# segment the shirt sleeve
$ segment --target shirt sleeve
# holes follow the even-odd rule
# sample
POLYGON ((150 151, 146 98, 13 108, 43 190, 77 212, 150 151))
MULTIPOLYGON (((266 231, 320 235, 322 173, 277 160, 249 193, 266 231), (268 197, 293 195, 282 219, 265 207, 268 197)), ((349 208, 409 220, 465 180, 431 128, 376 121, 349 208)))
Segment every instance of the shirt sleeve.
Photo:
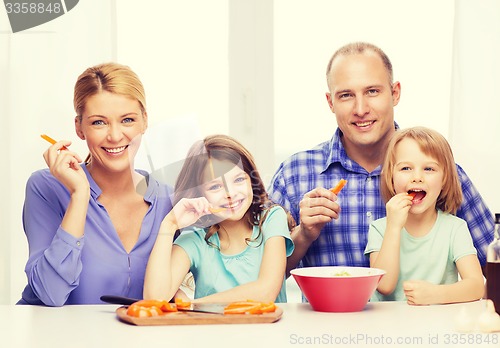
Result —
POLYGON ((77 239, 61 229, 60 225, 69 199, 69 195, 62 185, 46 171, 35 172, 28 180, 23 211, 23 224, 29 247, 29 257, 25 269, 28 280, 28 286, 23 294, 23 298, 27 303, 39 304, 37 299, 47 306, 62 306, 66 301, 71 291, 79 285, 79 277, 82 269, 81 252, 84 245, 84 237, 77 239))
POLYGON ((477 254, 476 250, 473 244, 472 238, 466 223, 461 219, 455 228, 455 233, 453 233, 453 239, 450 246, 451 248, 451 254, 455 263, 461 258, 468 255, 473 255, 477 254))
POLYGON ((489 243, 493 240, 494 232, 494 217, 470 179, 462 168, 457 164, 457 169, 461 183, 463 198, 463 202, 456 215, 466 221, 474 246, 477 251, 478 259, 483 267, 486 263, 486 254, 489 243))
POLYGON ((371 254, 372 252, 376 252, 380 251, 383 240, 384 235, 386 226, 386 219, 382 218, 374 221, 370 224, 368 234, 368 239, 367 244, 365 248, 364 254, 367 255, 371 254))
POLYGON ((268 189, 268 193, 270 198, 274 203, 278 204, 283 207, 291 213, 295 221, 299 222, 299 210, 295 209, 293 204, 288 196, 287 187, 285 180, 284 172, 285 170, 283 162, 276 172, 272 179, 268 189))
POLYGON ((191 262, 190 269, 191 272, 196 273, 196 270, 199 269, 203 259, 203 255, 204 245, 206 242, 204 238, 204 234, 201 230, 188 228, 183 230, 179 237, 175 238, 174 244, 182 247, 187 254, 191 262))
POLYGON ((290 256, 293 252, 294 248, 294 244, 291 238, 289 229, 288 228, 287 216, 286 213, 282 207, 275 206, 271 208, 263 224, 262 231, 263 229, 263 243, 265 244, 268 239, 276 236, 280 236, 285 238, 286 248, 286 257, 290 256))

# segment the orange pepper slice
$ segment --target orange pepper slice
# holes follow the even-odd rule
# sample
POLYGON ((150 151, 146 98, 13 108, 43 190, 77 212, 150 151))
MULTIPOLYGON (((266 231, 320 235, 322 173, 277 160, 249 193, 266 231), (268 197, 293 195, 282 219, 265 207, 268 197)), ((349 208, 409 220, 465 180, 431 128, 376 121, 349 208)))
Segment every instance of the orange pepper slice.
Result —
POLYGON ((343 179, 341 179, 334 188, 331 188, 330 191, 337 195, 338 195, 347 182, 347 180, 343 179))
POLYGON ((241 306, 230 308, 225 308, 224 310, 224 314, 247 314, 245 313, 254 314, 258 314, 259 309, 259 305, 257 304, 254 304, 246 306, 241 306))
POLYGON ((234 302, 227 305, 224 309, 224 314, 260 314, 272 312, 276 311, 276 305, 273 303, 275 302, 265 303, 250 300, 246 301, 234 302))
POLYGON ((175 298, 175 305, 179 308, 189 308, 191 306, 191 302, 189 301, 185 301, 181 298, 175 298))
POLYGON ((276 310, 276 306, 275 303, 271 302, 272 303, 263 303, 260 308, 263 313, 275 312, 274 311, 276 310))
POLYGON ((159 307, 155 306, 145 306, 135 303, 131 305, 130 305, 128 309, 127 310, 127 315, 134 317, 149 317, 158 316, 163 314, 163 312, 159 307))
POLYGON ((412 192, 407 194, 410 196, 411 196, 412 200, 415 198, 416 194, 416 192, 412 192))
POLYGON ((236 308, 252 306, 253 306, 259 303, 255 301, 247 300, 249 301, 241 301, 229 303, 226 307, 227 308, 236 308))
POLYGON ((174 304, 167 301, 161 300, 141 300, 136 302, 129 306, 127 310, 127 315, 135 317, 149 317, 162 315, 169 312, 177 312, 177 306, 174 304))
MULTIPOLYGON (((57 141, 52 138, 49 136, 45 134, 41 134, 41 137, 45 140, 52 144, 53 146, 57 141)), ((59 150, 67 150, 69 149, 65 146, 64 146, 59 150)))
POLYGON ((164 301, 164 302, 160 308, 164 313, 171 312, 177 312, 177 305, 172 303, 170 303, 166 301, 164 301))
POLYGON ((217 213, 227 210, 227 208, 221 208, 223 207, 215 208, 209 207, 209 210, 210 212, 215 214, 216 213, 217 213))
POLYGON ((132 305, 135 305, 143 307, 155 307, 160 308, 162 305, 164 301, 158 300, 140 300, 136 302, 132 305))

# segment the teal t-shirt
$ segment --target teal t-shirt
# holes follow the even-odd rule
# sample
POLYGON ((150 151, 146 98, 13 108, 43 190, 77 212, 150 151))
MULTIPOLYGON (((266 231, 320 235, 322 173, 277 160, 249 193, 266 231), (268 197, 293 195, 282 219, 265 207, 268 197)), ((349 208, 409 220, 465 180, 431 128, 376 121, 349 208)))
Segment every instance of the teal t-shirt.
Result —
MULTIPOLYGON (((190 270, 193 275, 195 283, 195 290, 194 297, 199 298, 227 290, 258 279, 265 243, 269 238, 278 236, 285 238, 287 257, 291 255, 294 249, 293 241, 291 240, 285 211, 279 205, 271 208, 262 226, 262 234, 259 240, 249 243, 245 250, 235 255, 224 255, 216 248, 208 244, 205 240, 206 230, 199 228, 184 230, 174 243, 184 249, 190 258, 191 263, 190 270)), ((281 290, 275 302, 287 302, 286 295, 285 276, 283 282, 281 290)), ((209 241, 219 247, 220 241, 217 233, 210 237, 209 241)), ((258 226, 253 226, 252 239, 256 238, 258 234, 258 226)))
MULTIPOLYGON (((438 210, 438 215, 434 225, 429 233, 422 237, 413 237, 403 228, 401 233, 400 252, 400 271, 397 285, 393 293, 385 296, 376 291, 370 301, 401 301, 406 300, 402 285, 405 280, 424 280, 436 284, 451 284, 458 281, 458 271, 455 262, 464 256, 476 253, 466 221, 455 216, 438 210)), ((387 219, 383 218, 373 221, 369 228, 367 245, 365 249, 365 255, 380 251, 385 232, 387 219)))

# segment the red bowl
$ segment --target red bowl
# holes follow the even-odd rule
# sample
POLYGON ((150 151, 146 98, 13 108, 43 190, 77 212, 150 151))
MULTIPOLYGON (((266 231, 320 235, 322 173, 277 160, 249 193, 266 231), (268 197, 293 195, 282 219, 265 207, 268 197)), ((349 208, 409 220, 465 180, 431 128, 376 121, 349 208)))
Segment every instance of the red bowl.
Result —
POLYGON ((381 278, 386 272, 380 269, 364 267, 334 266, 326 266, 324 267, 307 267, 294 269, 291 272, 299 287, 315 311, 328 312, 354 312, 363 310, 376 288, 381 278))

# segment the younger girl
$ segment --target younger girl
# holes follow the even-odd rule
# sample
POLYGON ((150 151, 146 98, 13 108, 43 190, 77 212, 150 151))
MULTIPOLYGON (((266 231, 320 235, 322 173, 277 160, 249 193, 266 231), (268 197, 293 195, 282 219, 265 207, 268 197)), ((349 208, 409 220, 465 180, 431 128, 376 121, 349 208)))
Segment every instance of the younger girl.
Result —
POLYGON ((451 148, 445 138, 435 131, 420 126, 396 132, 390 142, 382 170, 381 192, 386 202, 387 216, 372 223, 369 229, 368 238, 365 254, 369 254, 371 267, 383 269, 387 272, 382 278, 372 300, 406 300, 410 304, 418 305, 451 303, 478 300, 484 293, 484 284, 481 269, 466 222, 453 215, 461 203, 462 197, 460 184, 451 148), (459 272, 461 280, 457 281, 459 272))
POLYGON ((293 252, 293 243, 290 237, 287 215, 281 207, 270 204, 264 185, 250 153, 235 139, 221 134, 208 137, 192 146, 176 182, 174 202, 175 206, 163 221, 147 266, 144 290, 144 299, 171 299, 188 273, 192 272, 195 283, 195 302, 230 302, 250 299, 265 302, 286 302, 285 283, 286 258, 293 252), (176 240, 172 246, 176 231, 189 226, 176 240))

